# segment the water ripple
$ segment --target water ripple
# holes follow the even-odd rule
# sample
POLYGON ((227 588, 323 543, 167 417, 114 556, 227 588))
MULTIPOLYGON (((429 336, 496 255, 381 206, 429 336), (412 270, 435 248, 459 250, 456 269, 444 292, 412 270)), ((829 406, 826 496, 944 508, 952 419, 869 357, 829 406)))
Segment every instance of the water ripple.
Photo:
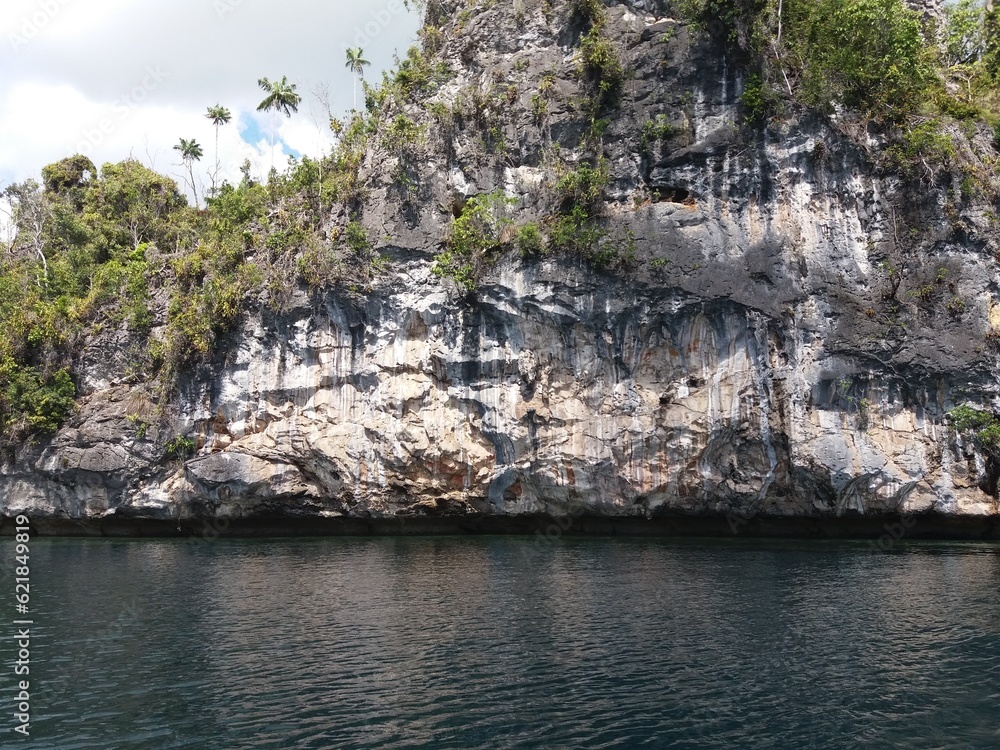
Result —
POLYGON ((406 539, 213 542, 50 541, 36 544, 33 580, 39 587, 33 645, 34 739, 17 747, 73 749, 255 748, 1000 748, 1000 547, 983 545, 898 545, 894 554, 871 555, 866 545, 589 540, 537 546, 533 540, 498 539, 406 539))

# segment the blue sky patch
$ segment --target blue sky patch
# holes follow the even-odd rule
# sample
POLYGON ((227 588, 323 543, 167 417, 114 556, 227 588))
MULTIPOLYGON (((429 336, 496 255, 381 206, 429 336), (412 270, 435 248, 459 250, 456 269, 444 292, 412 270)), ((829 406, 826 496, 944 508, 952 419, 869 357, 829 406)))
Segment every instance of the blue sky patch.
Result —
POLYGON ((240 118, 239 127, 239 133, 242 140, 252 146, 256 146, 262 139, 270 143, 270 133, 269 126, 262 127, 257 118, 252 115, 244 113, 240 118))

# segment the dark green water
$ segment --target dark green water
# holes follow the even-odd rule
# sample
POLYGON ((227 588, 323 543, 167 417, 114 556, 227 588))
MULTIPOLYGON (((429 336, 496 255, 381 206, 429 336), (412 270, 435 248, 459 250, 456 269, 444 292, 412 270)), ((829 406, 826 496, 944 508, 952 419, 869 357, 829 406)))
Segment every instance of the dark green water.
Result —
MULTIPOLYGON (((584 540, 553 543, 511 538, 203 542, 33 540, 32 737, 25 742, 13 733, 12 650, 5 639, 0 745, 4 748, 715 748, 1000 748, 1000 547, 969 545, 899 545, 890 553, 871 554, 868 544, 584 540)), ((12 633, 13 603, 9 596, 4 627, 12 633)))

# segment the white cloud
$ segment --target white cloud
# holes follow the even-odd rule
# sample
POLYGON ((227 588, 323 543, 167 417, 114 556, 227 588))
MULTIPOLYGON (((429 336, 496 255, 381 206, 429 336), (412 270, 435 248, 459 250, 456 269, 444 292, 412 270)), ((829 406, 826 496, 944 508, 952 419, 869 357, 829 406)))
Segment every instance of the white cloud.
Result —
POLYGON ((301 153, 311 155, 318 155, 329 151, 334 142, 329 127, 319 128, 314 124, 303 118, 285 120, 278 132, 283 142, 292 149, 301 153))
MULTIPOLYGON (((73 0, 5 0, 4 12, 0 17, 0 32, 12 49, 16 50, 45 34, 54 34, 60 26, 67 27, 67 16, 72 15, 73 0)), ((77 22, 83 22, 78 17, 77 22)))
POLYGON ((99 121, 102 108, 99 103, 88 101, 79 91, 68 85, 20 83, 7 90, 0 104, 0 131, 5 135, 0 141, 0 164, 8 181, 13 177, 20 180, 37 173, 40 167, 71 149, 70 140, 83 131, 87 123, 99 121))
MULTIPOLYGON (((184 173, 173 147, 181 137, 197 139, 205 153, 198 167, 206 186, 215 162, 215 132, 204 111, 218 102, 232 110, 233 122, 219 130, 219 153, 223 172, 238 181, 240 164, 249 157, 256 175, 266 174, 271 164, 268 117, 255 111, 263 95, 256 83, 258 78, 288 76, 304 99, 294 118, 278 118, 278 134, 287 147, 312 156, 332 146, 325 110, 310 92, 328 87, 331 110, 339 117, 353 105, 353 78, 344 65, 344 49, 360 44, 373 64, 367 77, 374 80, 414 39, 419 19, 403 11, 401 0, 378 0, 365 4, 343 0, 285 0, 279 13, 266 0, 175 0, 170 3, 136 3, 125 0, 4 0, 0 18, 0 131, 0 185, 37 176, 42 166, 81 150, 97 164, 131 157, 178 178, 184 173), (256 121, 251 145, 240 140, 240 125, 256 121)), ((285 163, 280 147, 276 147, 276 167, 285 163)))

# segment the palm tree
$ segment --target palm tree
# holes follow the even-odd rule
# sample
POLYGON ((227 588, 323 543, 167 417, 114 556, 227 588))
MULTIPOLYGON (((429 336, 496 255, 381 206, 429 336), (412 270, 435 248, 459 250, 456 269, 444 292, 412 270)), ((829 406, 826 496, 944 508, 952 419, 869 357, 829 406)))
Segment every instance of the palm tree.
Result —
POLYGON ((357 109, 357 90, 358 76, 364 77, 364 67, 370 66, 370 62, 363 58, 363 49, 359 47, 357 48, 348 48, 346 51, 346 67, 352 71, 355 75, 354 82, 354 108, 357 109))
POLYGON ((219 170, 219 129, 221 125, 228 124, 231 120, 232 116, 229 109, 218 104, 207 108, 206 117, 211 120, 215 128, 215 171, 212 176, 212 191, 214 196, 216 189, 216 182, 219 170))
POLYGON ((257 106, 257 111, 271 111, 271 150, 272 170, 274 166, 273 152, 275 131, 274 124, 274 112, 281 110, 288 118, 293 113, 298 111, 298 106, 301 101, 301 96, 295 93, 296 85, 287 82, 287 77, 283 76, 280 81, 271 82, 266 78, 258 79, 258 85, 269 95, 257 106))
POLYGON ((195 199, 196 207, 198 207, 198 200, 195 181, 193 173, 193 163, 201 159, 203 152, 202 148, 194 138, 189 140, 181 138, 179 144, 172 148, 180 152, 182 160, 187 167, 189 172, 191 188, 195 199))

